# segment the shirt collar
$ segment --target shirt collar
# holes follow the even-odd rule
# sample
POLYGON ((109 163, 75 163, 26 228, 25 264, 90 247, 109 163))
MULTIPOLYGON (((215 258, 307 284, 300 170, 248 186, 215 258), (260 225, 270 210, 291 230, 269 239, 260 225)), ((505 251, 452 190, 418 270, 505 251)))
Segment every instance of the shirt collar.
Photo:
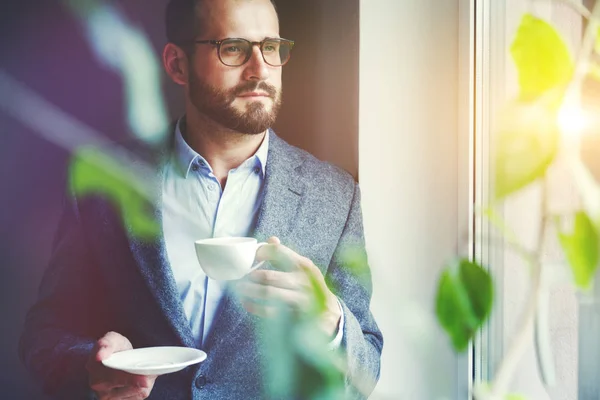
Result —
POLYGON ((263 141, 255 154, 255 156, 257 159, 262 172, 262 175, 265 176, 265 172, 268 155, 270 129, 268 129, 264 137, 263 141))
MULTIPOLYGON (((175 162, 183 176, 187 178, 190 170, 196 160, 201 160, 209 169, 210 167, 207 161, 199 154, 189 146, 183 137, 180 127, 182 119, 180 118, 176 125, 174 141, 174 152, 175 162)), ((258 167, 261 169, 263 177, 265 173, 268 154, 270 129, 267 129, 264 139, 257 151, 249 160, 254 159, 252 167, 258 167)))

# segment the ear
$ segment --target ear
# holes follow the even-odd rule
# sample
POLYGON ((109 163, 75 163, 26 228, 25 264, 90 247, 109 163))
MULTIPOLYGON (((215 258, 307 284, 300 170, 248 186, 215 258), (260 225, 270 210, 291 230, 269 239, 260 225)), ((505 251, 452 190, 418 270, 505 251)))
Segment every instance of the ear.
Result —
POLYGON ((181 48, 172 43, 167 43, 164 48, 162 56, 164 69, 175 84, 182 85, 187 85, 189 62, 186 54, 181 48))

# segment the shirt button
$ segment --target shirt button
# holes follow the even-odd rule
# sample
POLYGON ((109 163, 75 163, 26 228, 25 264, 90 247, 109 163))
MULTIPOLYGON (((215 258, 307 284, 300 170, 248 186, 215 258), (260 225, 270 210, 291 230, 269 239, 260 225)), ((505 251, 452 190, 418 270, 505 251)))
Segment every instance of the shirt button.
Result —
POLYGON ((192 170, 194 171, 198 171, 199 168, 198 165, 194 164, 193 166, 192 164, 192 170))
POLYGON ((206 385, 207 381, 205 376, 203 375, 201 375, 197 377, 195 381, 195 386, 199 389, 201 389, 206 385))
POLYGON ((208 184, 208 190, 210 191, 214 191, 215 189, 215 185, 213 184, 208 184))
POLYGON ((254 170, 255 174, 259 174, 260 173, 260 169, 259 167, 255 167, 254 170))

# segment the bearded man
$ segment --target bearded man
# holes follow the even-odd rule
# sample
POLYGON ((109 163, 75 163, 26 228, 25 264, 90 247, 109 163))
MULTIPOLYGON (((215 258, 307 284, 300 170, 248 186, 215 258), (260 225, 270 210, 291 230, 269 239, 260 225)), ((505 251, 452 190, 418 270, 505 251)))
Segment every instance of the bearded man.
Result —
POLYGON ((263 361, 255 325, 262 319, 272 317, 276 301, 301 314, 307 311, 319 292, 324 306, 314 323, 329 340, 329 347, 343 353, 348 397, 361 398, 368 396, 378 378, 383 338, 370 311, 371 289, 370 271, 367 262, 349 269, 341 254, 349 246, 365 250, 359 188, 350 174, 284 142, 271 128, 282 103, 282 67, 288 62, 294 42, 280 37, 277 11, 270 0, 170 0, 166 14, 167 43, 162 56, 166 74, 181 88, 185 99, 185 115, 177 121, 165 159, 158 167, 156 214, 160 223, 160 235, 149 242, 134 238, 114 204, 98 196, 69 198, 57 235, 51 260, 40 289, 39 299, 28 315, 19 350, 26 366, 54 398, 143 399, 265 399, 263 361), (193 242, 204 238, 250 236, 269 243, 259 248, 256 258, 267 262, 234 284, 209 279, 198 265, 193 242), (207 359, 175 373, 159 376, 135 375, 105 367, 102 362, 115 353, 136 347, 183 346, 205 350, 207 359), (358 378, 367 383, 355 388, 358 378))

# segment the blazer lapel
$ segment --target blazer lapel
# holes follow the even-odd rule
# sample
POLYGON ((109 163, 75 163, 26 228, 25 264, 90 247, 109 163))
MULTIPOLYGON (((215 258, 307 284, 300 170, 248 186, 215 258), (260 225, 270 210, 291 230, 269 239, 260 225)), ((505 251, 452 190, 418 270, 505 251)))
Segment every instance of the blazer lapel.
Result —
POLYGON ((261 242, 272 236, 278 236, 284 243, 290 234, 300 209, 305 189, 305 184, 301 175, 297 170, 303 160, 298 151, 294 151, 290 146, 271 131, 270 136, 269 151, 267 161, 263 203, 260 210, 254 236, 261 242))
POLYGON ((202 349, 208 352, 214 351, 226 340, 233 340, 235 337, 235 333, 239 332, 238 325, 247 318, 248 313, 244 310, 240 302, 237 298, 231 286, 228 286, 223 296, 215 313, 214 321, 209 332, 202 345, 202 349))
POLYGON ((171 268, 166 255, 166 249, 162 229, 162 163, 158 163, 158 166, 153 176, 145 179, 150 189, 152 197, 151 204, 154 210, 150 210, 149 213, 154 212, 154 216, 161 227, 158 236, 150 240, 142 240, 133 233, 131 227, 127 225, 127 233, 131 252, 150 291, 155 298, 163 314, 182 345, 189 347, 196 346, 190 326, 184 312, 171 268))
MULTIPOLYGON (((285 242, 290 235, 300 208, 305 189, 305 185, 297 168, 302 164, 303 158, 271 130, 269 134, 269 150, 267 160, 263 202, 260 209, 256 227, 253 236, 260 241, 264 241, 272 236, 277 236, 285 242)), ((237 333, 244 331, 239 325, 243 322, 247 324, 251 323, 248 313, 241 305, 232 288, 228 288, 221 302, 211 329, 204 346, 206 350, 217 351, 221 343, 237 339, 237 333)))

